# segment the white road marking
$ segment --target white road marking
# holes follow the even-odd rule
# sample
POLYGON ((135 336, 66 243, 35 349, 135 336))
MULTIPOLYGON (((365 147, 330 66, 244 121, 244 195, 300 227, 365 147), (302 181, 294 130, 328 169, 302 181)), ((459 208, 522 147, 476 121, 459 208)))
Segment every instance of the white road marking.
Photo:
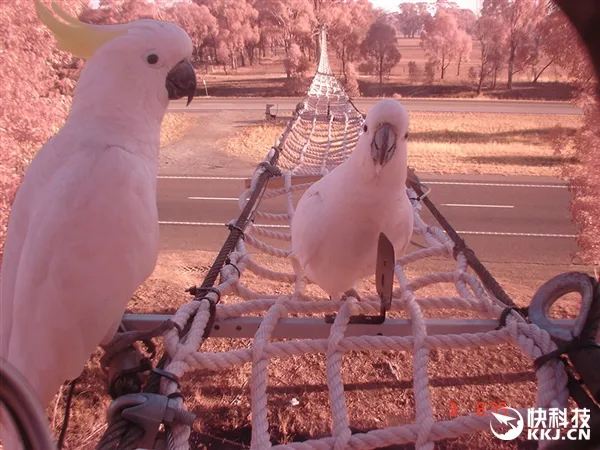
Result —
MULTIPOLYGON (((458 234, 471 235, 507 236, 526 237, 536 237, 559 238, 575 238, 575 235, 567 234, 553 234, 531 233, 494 232, 476 231, 457 231, 458 234)), ((189 222, 167 221, 159 221, 159 224, 164 225, 202 226, 209 227, 213 226, 220 227, 225 227, 226 223, 206 222, 189 222)), ((258 227, 271 228, 289 228, 289 225, 271 224, 254 224, 258 227)))
POLYGON ((554 234, 532 233, 524 233, 502 232, 495 232, 473 231, 457 231, 458 234, 473 235, 503 236, 531 237, 536 237, 559 238, 575 238, 577 235, 565 234, 554 234))
POLYGON ((549 184, 526 184, 504 183, 497 183, 475 182, 442 181, 431 181, 421 180, 423 184, 438 185, 453 185, 476 186, 508 187, 540 188, 561 188, 566 189, 569 187, 567 185, 549 184))
MULTIPOLYGON (((435 181, 421 180, 423 184, 437 185, 478 186, 505 187, 543 188, 559 188, 566 189, 569 187, 565 184, 526 184, 504 183, 471 182, 449 181, 435 181)), ((213 176, 166 176, 158 176, 159 179, 179 179, 202 180, 245 180, 250 178, 250 176, 246 177, 235 177, 213 176)))
POLYGON ((156 178, 161 179, 181 179, 204 180, 245 180, 251 177, 229 177, 207 176, 160 176, 160 175, 156 178))
POLYGON ((188 199, 193 200, 207 200, 226 201, 239 201, 239 198, 216 197, 188 197, 188 199))
POLYGON ((496 205, 474 204, 455 204, 450 203, 446 204, 441 204, 441 206, 454 207, 468 207, 487 208, 514 208, 514 206, 512 205, 496 205))

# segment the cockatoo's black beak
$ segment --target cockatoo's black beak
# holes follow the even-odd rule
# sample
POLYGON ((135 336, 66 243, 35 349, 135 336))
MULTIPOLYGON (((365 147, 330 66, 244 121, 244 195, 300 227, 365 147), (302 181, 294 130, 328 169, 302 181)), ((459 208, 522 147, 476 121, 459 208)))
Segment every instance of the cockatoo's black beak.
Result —
POLYGON ((183 60, 168 73, 166 80, 166 86, 170 100, 178 99, 186 96, 188 99, 186 106, 190 104, 196 93, 197 83, 195 70, 188 60, 183 60))
POLYGON ((396 148, 396 133, 394 127, 388 123, 382 123, 376 131, 375 131, 371 145, 371 151, 372 157, 376 165, 382 166, 390 160, 396 148))

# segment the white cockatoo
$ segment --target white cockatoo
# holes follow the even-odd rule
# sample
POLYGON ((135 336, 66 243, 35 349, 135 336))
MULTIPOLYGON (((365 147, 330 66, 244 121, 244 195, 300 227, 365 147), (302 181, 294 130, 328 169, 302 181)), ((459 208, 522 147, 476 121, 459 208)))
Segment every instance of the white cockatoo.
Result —
POLYGON ((397 100, 386 99, 379 102, 368 112, 354 152, 341 164, 307 189, 297 205, 291 225, 291 235, 292 257, 297 261, 308 279, 318 285, 335 300, 343 298, 345 294, 357 296, 356 285, 359 280, 375 273, 379 233, 383 232, 393 244, 396 257, 404 252, 411 239, 413 228, 413 210, 406 191, 407 163, 408 113, 397 100))
POLYGON ((109 343, 115 334, 127 304, 134 292, 152 273, 157 259, 159 228, 156 199, 158 158, 161 124, 170 99, 187 97, 190 102, 196 90, 196 75, 190 63, 193 45, 188 33, 173 23, 146 19, 118 25, 91 25, 83 23, 53 5, 54 14, 36 0, 36 10, 42 22, 52 31, 60 48, 87 60, 76 85, 71 111, 63 127, 40 149, 27 170, 12 206, 0 275, 0 355, 14 365, 25 377, 45 408, 64 382, 79 376, 86 361, 99 345, 109 343))

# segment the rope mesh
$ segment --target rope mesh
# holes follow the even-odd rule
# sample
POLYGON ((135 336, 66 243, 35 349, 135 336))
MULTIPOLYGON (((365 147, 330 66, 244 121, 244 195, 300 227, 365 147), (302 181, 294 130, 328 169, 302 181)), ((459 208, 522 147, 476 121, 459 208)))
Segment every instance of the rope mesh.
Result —
MULTIPOLYGON (((307 296, 307 285, 298 267, 289 259, 291 239, 288 228, 294 214, 294 197, 311 183, 293 184, 293 176, 326 173, 345 159, 355 146, 363 120, 332 73, 327 57, 325 34, 323 30, 321 59, 316 76, 280 150, 278 167, 282 170, 283 187, 266 190, 262 198, 270 200, 270 209, 279 208, 280 213, 266 212, 259 205, 254 222, 250 223, 220 272, 220 282, 215 286, 222 296, 216 310, 216 320, 261 315, 263 319, 250 347, 216 353, 199 351, 210 316, 210 304, 206 301, 191 301, 180 308, 172 319, 183 329, 191 319, 191 326, 186 337, 181 339, 175 327, 165 333, 164 342, 169 361, 165 369, 179 377, 196 370, 221 370, 250 363, 252 367, 251 387, 252 449, 270 448, 267 383, 270 360, 312 353, 322 354, 326 361, 327 382, 332 420, 331 435, 324 438, 273 446, 278 449, 370 449, 413 442, 418 450, 432 449, 435 441, 484 430, 489 427, 489 416, 468 415, 445 421, 435 421, 428 385, 429 352, 433 349, 452 349, 512 343, 532 360, 557 348, 547 333, 513 312, 509 314, 504 327, 490 332, 435 335, 428 332, 424 314, 426 309, 451 309, 474 312, 483 318, 499 318, 506 306, 487 290, 477 276, 469 272, 467 259, 462 251, 453 256, 454 242, 441 230, 422 221, 420 201, 413 200, 415 226, 414 234, 423 237, 424 247, 399 257, 395 269, 396 286, 390 313, 402 313, 411 320, 413 335, 406 337, 374 336, 345 336, 350 316, 360 314, 378 314, 380 304, 376 295, 363 295, 360 302, 351 297, 344 301, 333 301, 324 296, 307 296), (415 423, 351 434, 341 370, 343 354, 350 351, 395 351, 412 352, 415 405, 415 423), (336 313, 327 339, 291 339, 272 341, 273 330, 280 319, 296 315, 322 315, 336 313), (406 268, 431 256, 454 262, 454 270, 409 278, 406 268), (243 280, 248 271, 264 279, 289 284, 288 292, 276 295, 255 292, 243 280), (443 283, 450 292, 442 297, 418 297, 419 290, 443 283), (267 256, 278 264, 260 263, 261 257, 267 256)), ((567 377, 562 362, 553 359, 536 372, 538 385, 536 407, 563 408, 568 405, 567 377)), ((176 425, 171 428, 169 449, 189 449, 190 426, 176 425)), ((239 197, 239 206, 243 210, 265 166, 256 170, 249 189, 239 197)), ((166 395, 177 393, 179 387, 173 382, 163 378, 160 392, 166 395)), ((273 148, 264 161, 271 161, 277 151, 273 148)), ((210 291, 205 297, 217 302, 217 295, 210 291)), ((418 197, 412 189, 406 189, 410 198, 418 197)))
POLYGON ((343 161, 348 155, 348 149, 354 148, 358 139, 363 119, 362 114, 353 106, 344 90, 334 75, 329 64, 327 53, 327 42, 323 28, 321 39, 321 56, 318 68, 305 99, 298 107, 296 111, 297 116, 281 153, 278 166, 284 170, 289 170, 295 175, 306 175, 325 174, 343 161))

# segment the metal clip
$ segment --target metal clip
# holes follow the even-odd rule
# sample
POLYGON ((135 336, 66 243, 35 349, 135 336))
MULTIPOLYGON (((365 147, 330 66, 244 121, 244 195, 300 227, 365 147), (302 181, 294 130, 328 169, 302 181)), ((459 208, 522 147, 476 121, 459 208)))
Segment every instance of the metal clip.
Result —
POLYGON ((113 401, 109 407, 107 413, 107 421, 109 426, 113 424, 122 418, 141 427, 144 431, 143 437, 137 445, 138 448, 150 449, 154 448, 161 424, 182 424, 191 426, 196 418, 195 414, 176 407, 176 399, 167 397, 163 395, 151 393, 141 393, 139 394, 130 394, 122 396, 113 401))

